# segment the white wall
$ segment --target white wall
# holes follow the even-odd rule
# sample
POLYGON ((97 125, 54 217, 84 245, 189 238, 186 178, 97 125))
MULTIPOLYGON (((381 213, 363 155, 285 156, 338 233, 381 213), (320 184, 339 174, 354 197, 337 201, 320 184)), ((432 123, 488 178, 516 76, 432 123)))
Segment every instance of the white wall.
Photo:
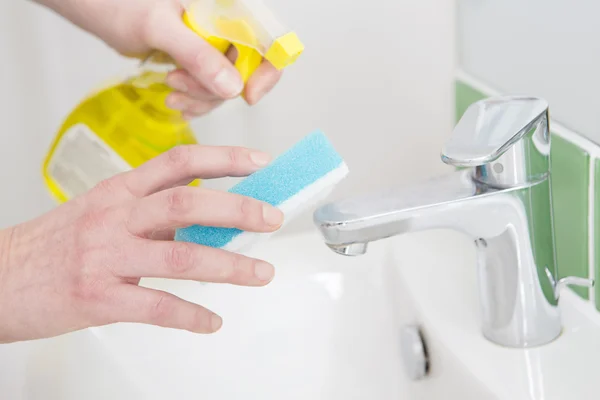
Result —
POLYGON ((600 86, 600 26, 598 22, 600 3, 594 0, 565 1, 561 0, 458 0, 458 36, 460 63, 462 69, 505 93, 523 93, 545 97, 548 101, 554 118, 572 129, 600 144, 600 99, 598 93, 600 86))
MULTIPOLYGON (((454 51, 453 2, 445 0, 374 0, 367 2, 350 2, 343 0, 269 0, 269 4, 296 30, 307 48, 298 62, 287 71, 280 86, 260 105, 250 108, 241 102, 235 102, 194 123, 200 141, 207 144, 230 144, 254 146, 278 154, 313 129, 324 129, 350 166, 351 174, 337 192, 337 196, 423 179, 445 169, 439 159, 439 150, 453 123, 453 99, 452 84, 454 51)), ((65 115, 89 89, 119 73, 125 72, 132 62, 121 59, 97 40, 29 1, 0 1, 0 55, 2 62, 0 77, 0 115, 2 141, 0 145, 0 172, 2 180, 0 203, 0 227, 20 222, 50 209, 53 205, 43 186, 40 172, 42 159, 56 129, 65 115)), ((210 183, 217 187, 228 187, 231 181, 210 183)), ((300 225, 310 227, 310 219, 305 218, 300 225)))

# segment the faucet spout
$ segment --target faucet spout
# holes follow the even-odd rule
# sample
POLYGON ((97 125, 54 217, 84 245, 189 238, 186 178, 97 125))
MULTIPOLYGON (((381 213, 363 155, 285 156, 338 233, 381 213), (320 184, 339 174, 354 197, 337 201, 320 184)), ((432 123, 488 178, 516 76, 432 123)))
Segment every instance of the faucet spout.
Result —
POLYGON ((409 232, 431 228, 445 227, 443 220, 423 217, 427 215, 433 216, 441 208, 449 209, 458 203, 496 192, 496 190, 478 184, 470 178, 467 171, 459 171, 448 175, 434 178, 426 182, 407 187, 343 200, 327 204, 316 210, 313 217, 327 245, 338 253, 352 256, 364 254, 366 250, 366 243, 409 232))

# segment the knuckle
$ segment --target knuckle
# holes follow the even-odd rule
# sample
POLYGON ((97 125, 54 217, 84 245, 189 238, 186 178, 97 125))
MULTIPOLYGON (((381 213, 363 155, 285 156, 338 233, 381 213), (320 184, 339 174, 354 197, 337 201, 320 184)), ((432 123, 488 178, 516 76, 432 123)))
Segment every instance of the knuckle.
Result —
POLYGON ((165 160, 166 160, 167 167, 177 171, 182 171, 187 169, 191 160, 191 147, 184 145, 180 145, 173 148, 167 152, 165 160))
POLYGON ((229 166, 231 170, 236 170, 240 168, 242 164, 245 157, 245 152, 242 148, 238 147, 230 147, 228 152, 228 156, 229 166))
POLYGON ((94 186, 93 191, 98 193, 101 194, 113 193, 117 191, 117 184, 119 175, 115 175, 115 176, 103 180, 99 182, 94 186))
POLYGON ((174 272, 176 274, 181 274, 187 272, 191 268, 192 264, 192 259, 193 255, 192 251, 190 247, 184 243, 174 243, 169 249, 166 253, 165 258, 165 262, 170 271, 174 272))
POLYGON ((223 281, 227 282, 232 280, 240 266, 242 256, 232 253, 229 257, 229 263, 223 263, 220 269, 219 274, 219 278, 223 281))
POLYGON ((167 200, 167 209, 169 214, 176 216, 186 214, 192 210, 194 200, 193 193, 186 187, 180 187, 172 189, 168 192, 166 202, 167 200))
POLYGON ((253 266, 252 260, 242 255, 236 254, 232 254, 230 262, 227 267, 222 269, 221 275, 221 279, 227 282, 234 283, 244 283, 249 280, 252 274, 253 266))
POLYGON ((173 314, 176 305, 173 297, 167 293, 160 293, 155 301, 151 305, 149 311, 149 317, 151 322, 156 325, 162 326, 166 325, 168 320, 169 316, 173 314))
POLYGON ((248 197, 241 197, 238 201, 238 218, 240 223, 246 225, 256 220, 256 216, 259 211, 257 205, 255 201, 248 197))
POLYGON ((99 210, 95 211, 91 211, 84 214, 77 220, 76 225, 76 230, 81 233, 89 235, 92 232, 105 228, 109 217, 106 210, 99 210))
POLYGON ((75 299, 87 303, 100 301, 104 298, 105 288, 104 282, 98 277, 85 276, 81 276, 76 278, 73 286, 72 294, 75 299))
POLYGON ((202 83, 214 82, 214 78, 218 74, 219 69, 214 70, 215 63, 214 62, 214 52, 208 50, 207 44, 209 43, 203 42, 202 43, 196 52, 189 52, 184 61, 189 63, 194 69, 195 74, 202 83))

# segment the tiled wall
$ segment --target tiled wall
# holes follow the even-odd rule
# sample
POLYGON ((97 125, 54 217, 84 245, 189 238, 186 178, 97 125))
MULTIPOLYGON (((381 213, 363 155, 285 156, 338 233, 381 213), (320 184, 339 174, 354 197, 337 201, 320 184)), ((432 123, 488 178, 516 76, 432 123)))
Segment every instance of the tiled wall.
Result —
MULTIPOLYGON (((588 140, 563 126, 552 117, 552 104, 550 104, 551 124, 551 172, 558 268, 560 277, 569 276, 600 278, 600 191, 596 196, 596 187, 600 188, 600 147, 588 140)), ((455 82, 456 110, 456 120, 460 118, 468 106, 474 102, 483 98, 499 94, 495 89, 483 84, 467 74, 460 71, 455 82)), ((600 311, 600 284, 593 292, 583 287, 573 289, 583 298, 595 302, 596 308, 600 311)))

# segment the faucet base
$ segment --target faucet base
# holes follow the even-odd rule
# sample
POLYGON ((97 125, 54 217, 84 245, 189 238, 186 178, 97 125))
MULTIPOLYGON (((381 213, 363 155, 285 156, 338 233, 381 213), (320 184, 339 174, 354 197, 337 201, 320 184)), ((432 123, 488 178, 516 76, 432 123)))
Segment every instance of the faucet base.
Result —
POLYGON ((520 349, 526 349, 538 347, 549 344, 553 342, 559 338, 562 333, 562 327, 559 327, 558 332, 550 332, 544 339, 540 340, 519 343, 509 344, 501 342, 497 337, 494 337, 493 332, 488 332, 482 331, 483 336, 489 341, 500 346, 509 348, 520 349))

